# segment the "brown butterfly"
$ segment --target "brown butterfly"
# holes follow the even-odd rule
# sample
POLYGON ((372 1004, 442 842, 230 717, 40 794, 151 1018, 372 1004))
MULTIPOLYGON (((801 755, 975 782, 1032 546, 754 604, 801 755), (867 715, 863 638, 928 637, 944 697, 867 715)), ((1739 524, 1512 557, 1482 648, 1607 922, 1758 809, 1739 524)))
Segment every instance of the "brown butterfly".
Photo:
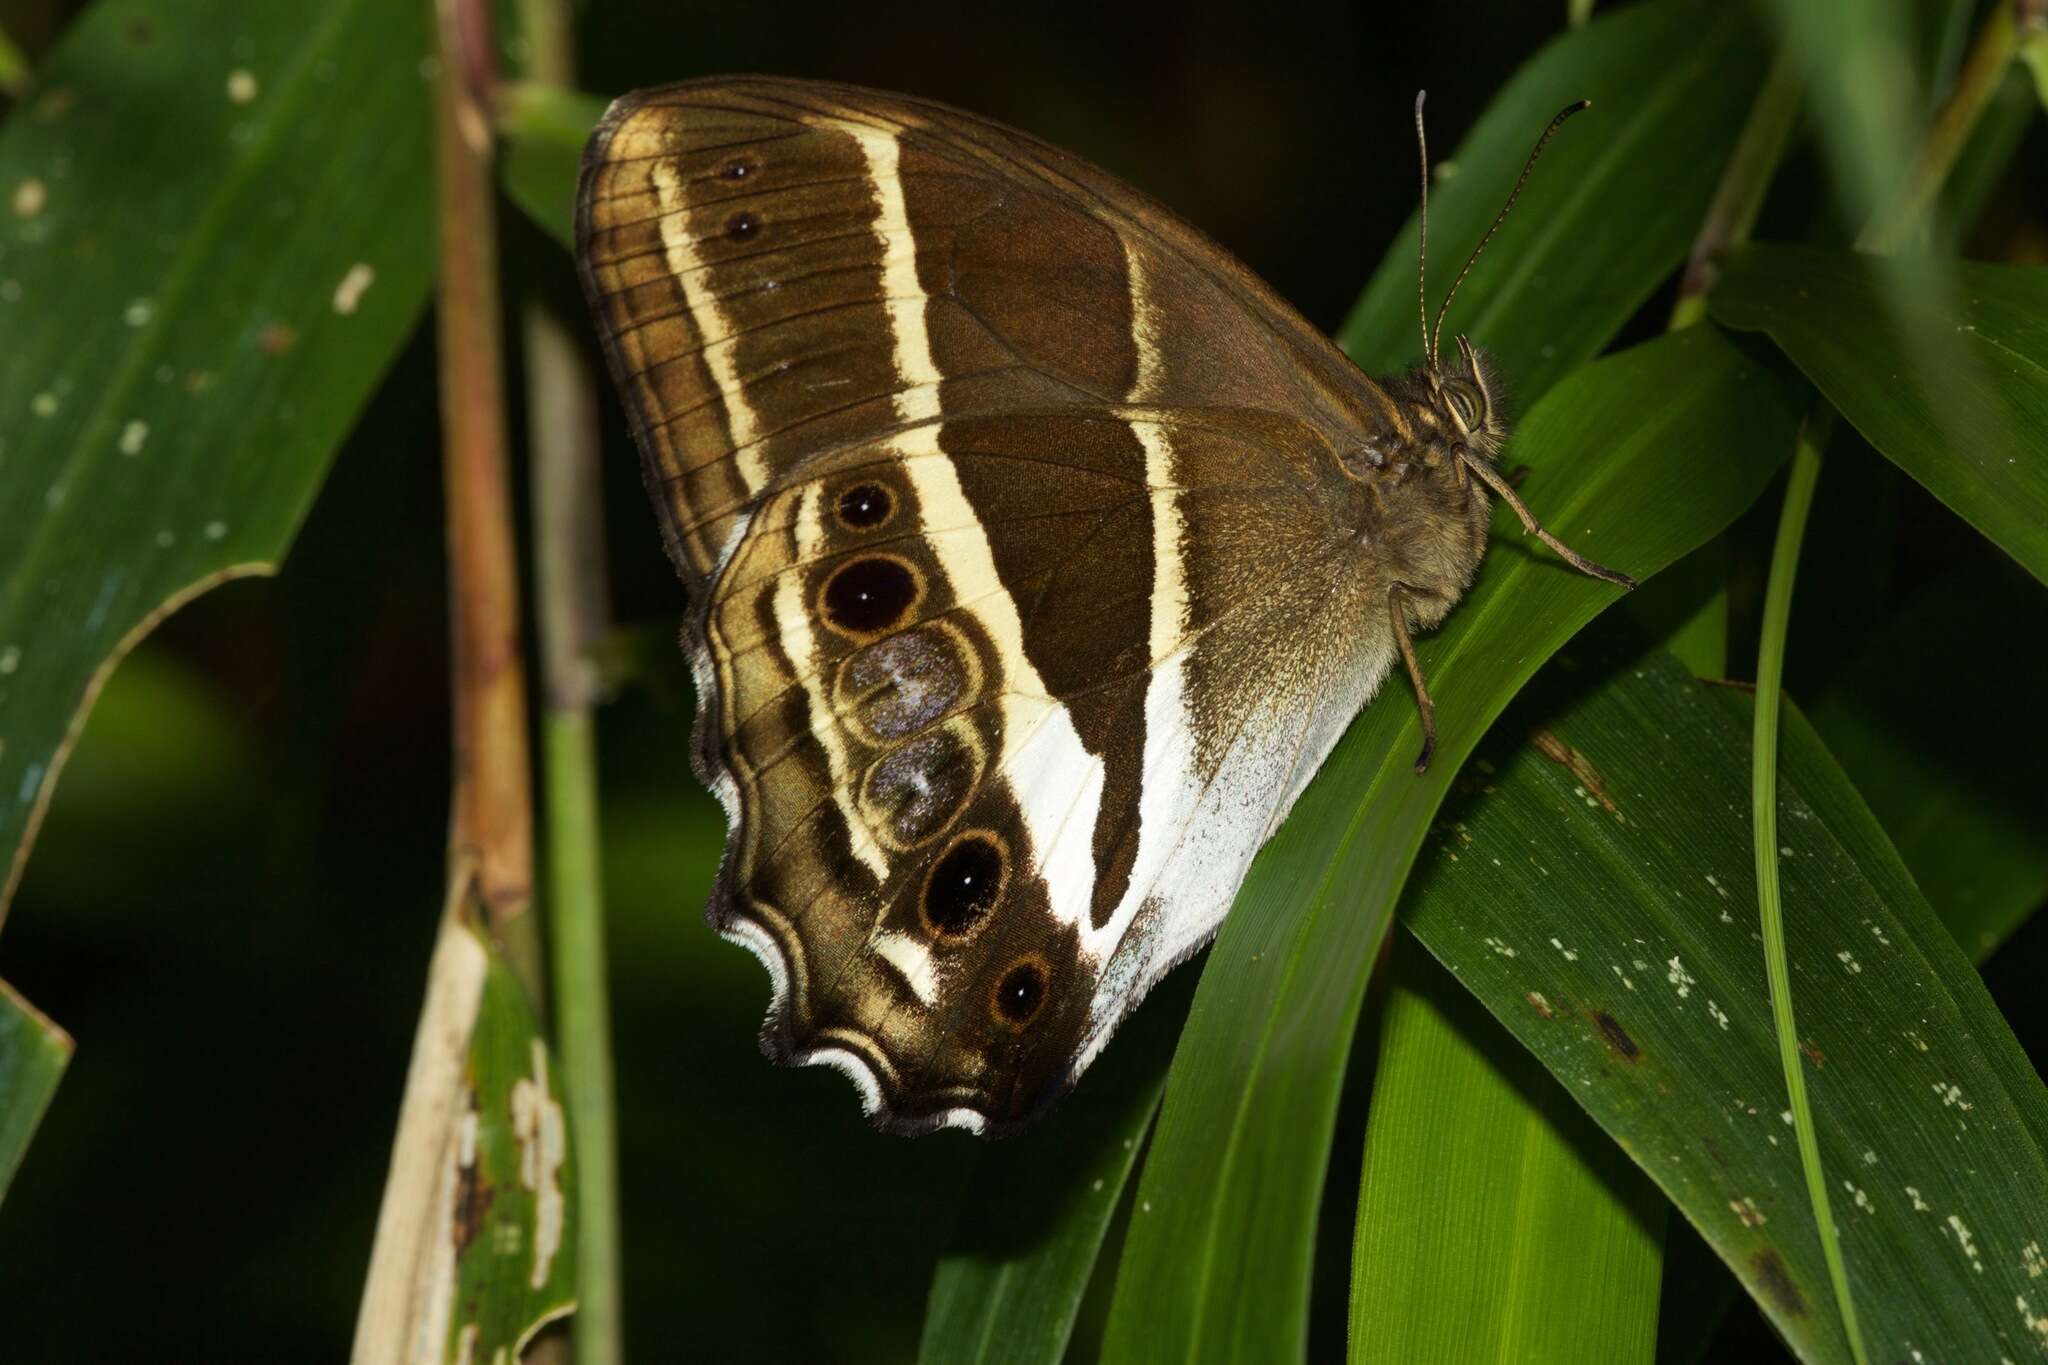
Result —
POLYGON ((1070 1086, 1155 981, 1213 936, 1251 862, 1351 719, 1401 658, 1423 709, 1426 766, 1435 729, 1409 633, 1438 624, 1469 584, 1485 548, 1493 494, 1578 570, 1627 584, 1544 533, 1493 465, 1507 431, 1486 359, 1462 336, 1450 368, 1437 352, 1447 295, 1413 372, 1376 382, 1218 246, 1128 185, 1025 134, 922 100, 812 82, 730 77, 637 92, 612 105, 588 146, 579 199, 579 261, 669 548, 693 602, 685 637, 700 692, 695 765, 729 813, 729 843, 708 914, 715 929, 759 955, 774 985, 763 1045, 776 1061, 840 1067, 888 1129, 1006 1131, 1032 1118, 1070 1086))

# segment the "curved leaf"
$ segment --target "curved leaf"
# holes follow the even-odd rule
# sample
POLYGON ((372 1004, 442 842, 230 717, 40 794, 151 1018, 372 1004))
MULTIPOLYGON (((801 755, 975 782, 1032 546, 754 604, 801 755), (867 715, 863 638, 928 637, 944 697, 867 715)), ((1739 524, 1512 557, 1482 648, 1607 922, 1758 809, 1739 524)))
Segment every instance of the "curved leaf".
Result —
POLYGON ((1868 442, 2035 575, 2048 582, 2048 268, 1985 265, 1925 258, 1889 259, 1842 250, 1783 245, 1751 245, 1732 252, 1708 304, 1712 316, 1729 327, 1767 332, 1868 442))
POLYGON ((172 17, 148 0, 101 0, 73 26, 32 93, 0 130, 0 189, 11 209, 0 232, 0 598, 0 912, 13 888, 72 733, 111 662, 175 603, 226 575, 265 570, 286 547, 340 441, 421 310, 429 283, 431 233, 427 103, 418 70, 425 48, 424 9, 414 0, 341 0, 320 9, 196 0, 172 17), (213 42, 224 31, 238 35, 228 51, 213 42))
MULTIPOLYGON (((1747 802, 1750 703, 1741 693, 1702 686, 1668 655, 1614 655, 1598 646, 1568 654, 1483 748, 1476 786, 1446 806, 1402 910, 1405 923, 1568 1088, 1708 1239, 1804 1359, 1847 1360, 1789 1126, 1756 933, 1747 802)), ((1934 917, 1861 801, 1803 720, 1788 712, 1780 750, 1788 937, 1815 1115, 1855 1298, 1874 1359, 2031 1359, 2048 1329, 2040 1218, 2048 1202, 2048 1095, 1962 953, 1934 917)))
MULTIPOLYGON (((1439 755, 1425 777, 1411 771, 1420 736, 1413 706, 1398 685, 1359 717, 1254 867, 1210 957, 1174 1065, 1120 1271, 1106 1359, 1291 1358, 1301 1355, 1315 1223, 1339 1089, 1368 971, 1409 866, 1458 763, 1539 663, 1619 593, 1517 542, 1495 546, 1467 600, 1418 651, 1437 700, 1439 755)), ((1796 394, 1717 334, 1693 328, 1597 363, 1561 383, 1530 416, 1512 454, 1536 470, 1527 488, 1565 540, 1638 576, 1653 572, 1716 533, 1756 496, 1789 447, 1798 415, 1796 394)))

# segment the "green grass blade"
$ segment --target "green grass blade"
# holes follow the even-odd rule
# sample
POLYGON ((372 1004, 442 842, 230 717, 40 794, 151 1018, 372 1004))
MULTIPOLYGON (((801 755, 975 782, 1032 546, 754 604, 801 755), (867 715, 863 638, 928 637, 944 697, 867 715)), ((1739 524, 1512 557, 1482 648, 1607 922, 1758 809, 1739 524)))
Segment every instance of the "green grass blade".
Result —
MULTIPOLYGON (((1739 1277, 1802 1360, 1849 1360, 1810 1213, 1783 1092, 1748 886, 1754 868, 1748 813, 1751 702, 1739 692, 1702 686, 1670 657, 1589 639, 1548 670, 1482 748, 1475 780, 1446 806, 1402 910, 1404 920, 1643 1168, 1739 1277)), ((1786 711, 1780 740, 1781 847, 1790 967, 1800 1001, 1801 1055, 1851 1282, 1873 1359, 2023 1360, 2038 1352, 2048 1319, 2039 1219, 2048 1205, 2048 1094, 1967 960, 1931 912, 1858 796, 1799 714, 1786 711)))
POLYGON ((1806 523, 1814 500, 1825 445, 1833 428, 1832 413, 1822 408, 1801 431, 1785 493, 1764 602, 1752 731, 1752 843, 1767 983, 1775 1038, 1809 1204, 1846 1344, 1857 1365, 1864 1365, 1868 1358, 1831 1207, 1826 1169, 1822 1163, 1806 1085, 1785 943, 1784 914, 1779 872, 1777 759, 1786 633, 1806 523))
POLYGON ((1353 1361, 1611 1362, 1650 1361, 1656 1347, 1665 1202, 1653 1183, 1604 1136, 1567 1093, 1459 983, 1410 941, 1396 944, 1394 982, 1384 1014, 1353 1254, 1350 1341, 1353 1361))
MULTIPOLYGON (((1418 651, 1437 698, 1439 757, 1426 777, 1411 771, 1420 736, 1412 704, 1397 688, 1364 711, 1253 869, 1207 965, 1177 1055, 1120 1273, 1105 1354, 1111 1360, 1293 1357, 1301 1352, 1314 1229, 1339 1085, 1370 964, 1415 851, 1462 758, 1537 665, 1618 594, 1510 541, 1495 546, 1470 597, 1418 651)), ((1565 380, 1529 415, 1511 458, 1528 464, 1558 534, 1631 573, 1650 574, 1716 533, 1758 494, 1792 440, 1796 396, 1711 329, 1689 329, 1596 364, 1565 380)))
POLYGON ((171 16, 150 0, 101 0, 75 23, 39 75, 37 90, 0 126, 0 189, 10 205, 0 236, 0 644, 0 873, 11 890, 83 709, 114 660, 172 605, 226 575, 266 570, 282 555, 340 442, 421 311, 428 289, 432 242, 421 12, 414 0, 342 0, 319 9, 195 0, 171 16))
POLYGON ((1809 717, 1879 820, 1932 906, 1967 954, 1980 963, 2048 897, 2048 788, 2014 754, 2048 754, 2048 711, 2038 706, 2040 678, 2048 675, 2048 594, 2008 563, 1982 563, 1931 583, 1883 625, 1807 709, 1809 717), (1988 660, 1996 654, 2001 667, 1957 666, 1957 660, 1988 660), (1959 720, 1997 716, 1997 724, 1959 720))
POLYGON ((1766 332, 1869 443, 2041 580, 2048 581, 2048 270, 1912 258, 1890 260, 1850 251, 1781 245, 1753 245, 1731 252, 1722 281, 1709 299, 1710 315, 1729 327, 1766 332))
POLYGON ((4 1197, 35 1129, 49 1103, 73 1049, 72 1039, 4 982, 0 980, 0 1200, 4 1197))
MULTIPOLYGON (((1504 200, 1536 136, 1561 106, 1578 97, 1594 105, 1554 139, 1501 231, 1460 289, 1444 334, 1466 333, 1495 356, 1524 412, 1560 378, 1598 353, 1686 254, 1762 77, 1765 52, 1744 5, 1657 0, 1608 12, 1546 45, 1499 93, 1450 159, 1440 163, 1431 196, 1431 311, 1504 200)), ((1393 242, 1338 339, 1348 353, 1375 372, 1404 367, 1420 359, 1415 295, 1416 223, 1413 218, 1393 242)), ((1389 192, 1407 193, 1412 166, 1388 169, 1389 192)))

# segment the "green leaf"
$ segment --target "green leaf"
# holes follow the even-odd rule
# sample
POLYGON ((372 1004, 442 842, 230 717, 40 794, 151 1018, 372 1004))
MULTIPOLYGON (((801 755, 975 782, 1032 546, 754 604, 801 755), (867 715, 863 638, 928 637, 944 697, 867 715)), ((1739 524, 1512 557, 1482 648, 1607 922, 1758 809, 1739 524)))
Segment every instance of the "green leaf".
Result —
MULTIPOLYGON (((1670 656, 1593 646, 1564 656, 1483 749, 1476 783, 1443 811, 1402 915, 1417 935, 1549 1069, 1697 1227, 1806 1360, 1847 1359, 1788 1124, 1756 933, 1748 817, 1749 699, 1699 684, 1670 656)), ((2048 1205, 2048 1095, 1961 951, 1936 920, 1866 809, 1804 720, 1788 711, 1781 741, 1782 860, 1790 956, 1816 1123, 1855 1300, 1874 1359, 2032 1357, 2048 1332, 2039 1215, 2048 1205)))
POLYGON ((1868 442, 2037 577, 2048 582, 2048 269, 1986 265, 1924 258, 1887 259, 1847 251, 1787 245, 1752 245, 1731 252, 1719 285, 1709 297, 1710 314, 1727 326, 1768 333, 1868 442))
POLYGON ((576 1208, 568 1126, 546 1043, 526 996, 499 952, 492 950, 469 1049, 468 1110, 459 1121, 451 1170, 454 1180, 451 1224, 457 1268, 443 1359, 451 1361, 491 1361, 502 1351, 517 1360, 537 1329, 573 1310, 576 1280, 576 1208))
POLYGON ((525 83, 512 88, 500 113, 499 128, 502 140, 501 177, 506 193, 527 216, 565 248, 575 250, 575 202, 584 145, 606 107, 605 99, 538 83, 525 83))
POLYGON ((2014 762, 2014 756, 2048 754, 2048 713, 2039 704, 2039 680, 2048 674, 2048 594, 2003 563, 1970 567, 1926 587, 1872 637, 1809 709, 1809 717, 1887 833, 1922 892, 1966 953, 1981 962, 2048 897, 2048 792, 2030 765, 2014 762), (1957 661, 1995 658, 2000 666, 1957 666, 1957 661))
POLYGON ((0 980, 0 1200, 5 1195, 31 1137, 56 1088, 73 1049, 72 1039, 4 982, 0 980))
POLYGON ((950 1244, 936 1271, 918 1359, 935 1365, 1062 1360, 1098 1255, 1157 1107, 1171 1050, 1196 977, 1183 972, 1163 983, 1145 1008, 1118 1036, 1082 1086, 1042 1126, 988 1151, 950 1244))
MULTIPOLYGON (((1439 164, 1431 196, 1431 312, 1499 209, 1537 136, 1562 104, 1581 97, 1594 103, 1555 137, 1499 234, 1462 285, 1444 334, 1465 333, 1496 358, 1518 404, 1529 407, 1556 381, 1599 352, 1688 251, 1763 72, 1764 53, 1746 6, 1667 0, 1619 9, 1546 45, 1497 95, 1449 162, 1439 164)), ((1416 303, 1416 222, 1412 220, 1391 246, 1338 339, 1369 371, 1384 372, 1415 363, 1420 357, 1416 303)), ((1388 192, 1397 194, 1412 168, 1387 167, 1388 192)))
MULTIPOLYGON (((1368 971, 1410 864, 1457 764, 1537 666, 1619 593, 1515 541, 1494 547, 1469 598, 1417 652, 1438 701, 1439 755, 1425 777, 1411 771, 1420 736, 1413 706, 1397 683, 1359 718, 1256 863, 1210 957, 1178 1051, 1119 1275, 1106 1359, 1291 1358, 1301 1355, 1314 1232, 1338 1093, 1368 971)), ((1791 445, 1798 396, 1716 333, 1697 327, 1597 363, 1563 381, 1530 415, 1511 456, 1535 470, 1524 492, 1568 543, 1637 575, 1652 573, 1717 532, 1754 499, 1791 445)))
POLYGON ((418 316, 427 294, 432 248, 424 15, 416 0, 341 0, 318 9, 194 0, 171 17, 149 0, 102 0, 76 22, 0 135, 0 351, 0 695, 0 912, 16 881, 65 753, 95 690, 124 650, 176 604, 227 576, 268 570, 283 552, 347 429, 418 316))
POLYGON ((1649 1361, 1656 1346, 1665 1202, 1655 1186, 1606 1139, 1570 1096, 1454 979, 1410 942, 1396 945, 1393 989, 1385 1005, 1353 1253, 1350 1338, 1353 1360, 1579 1362, 1649 1361))

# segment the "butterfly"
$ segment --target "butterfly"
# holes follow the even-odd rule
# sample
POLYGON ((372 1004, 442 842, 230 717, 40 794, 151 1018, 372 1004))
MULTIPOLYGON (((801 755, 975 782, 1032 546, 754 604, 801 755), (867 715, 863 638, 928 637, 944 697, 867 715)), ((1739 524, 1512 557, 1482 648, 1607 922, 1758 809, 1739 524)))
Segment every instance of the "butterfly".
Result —
POLYGON ((1350 721, 1400 660, 1422 707, 1427 765, 1434 715, 1409 637, 1440 622, 1468 585, 1484 551, 1494 496, 1578 570, 1627 584, 1544 533, 1493 464, 1507 433, 1488 359, 1461 336, 1451 365, 1438 356, 1446 297, 1418 368, 1392 380, 1371 379, 1244 267, 1169 211, 1081 159, 982 118, 912 98, 807 81, 730 77, 642 90, 614 103, 587 145, 578 197, 578 262, 667 545, 691 601, 684 636, 698 690, 694 767, 726 808, 730 830, 707 918, 764 962, 773 986, 762 1046, 775 1061, 840 1068, 880 1126, 908 1134, 950 1125, 995 1135, 1029 1122, 1069 1088, 1155 982, 1213 937, 1251 863, 1350 721))

